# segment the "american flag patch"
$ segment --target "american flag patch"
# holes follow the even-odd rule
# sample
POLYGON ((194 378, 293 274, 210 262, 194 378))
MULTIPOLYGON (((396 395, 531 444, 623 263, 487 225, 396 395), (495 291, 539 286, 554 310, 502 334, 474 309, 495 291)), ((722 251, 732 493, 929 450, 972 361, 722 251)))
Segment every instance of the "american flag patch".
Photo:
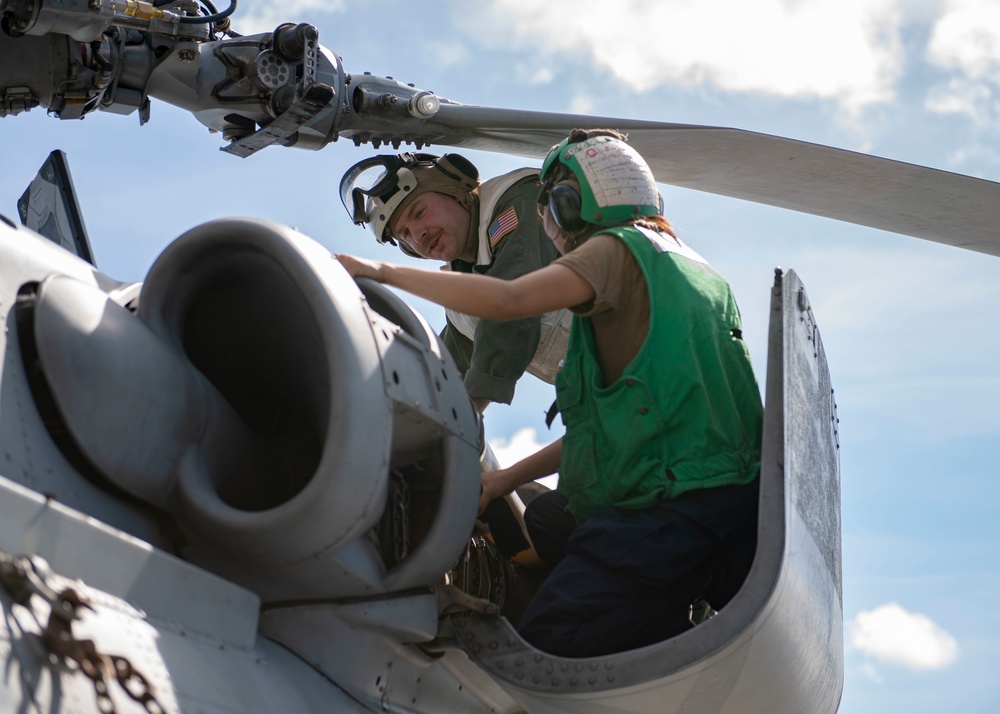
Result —
POLYGON ((496 220, 491 224, 487 231, 490 245, 491 247, 495 247, 500 240, 516 228, 518 224, 518 218, 515 208, 512 206, 498 216, 496 220))

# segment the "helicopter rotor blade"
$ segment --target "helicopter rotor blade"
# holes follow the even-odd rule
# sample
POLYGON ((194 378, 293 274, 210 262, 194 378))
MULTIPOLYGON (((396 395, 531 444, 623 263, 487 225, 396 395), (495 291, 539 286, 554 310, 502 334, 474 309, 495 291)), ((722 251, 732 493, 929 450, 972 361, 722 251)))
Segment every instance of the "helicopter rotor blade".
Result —
POLYGON ((1000 256, 1000 183, 846 150, 746 130, 470 106, 443 101, 433 121, 436 136, 428 139, 434 143, 540 158, 573 128, 615 128, 628 134, 630 142, 648 162, 660 182, 822 216, 1000 256))

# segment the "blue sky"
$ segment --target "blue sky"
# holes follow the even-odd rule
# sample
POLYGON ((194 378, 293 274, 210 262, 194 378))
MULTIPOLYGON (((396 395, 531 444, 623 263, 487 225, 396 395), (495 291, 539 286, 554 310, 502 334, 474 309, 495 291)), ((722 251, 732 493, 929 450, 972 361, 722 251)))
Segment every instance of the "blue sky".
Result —
MULTIPOLYGON (((846 681, 841 713, 996 712, 1000 706, 1000 618, 993 604, 1000 595, 999 468, 993 453, 1000 440, 1000 331, 997 327, 1000 259, 819 218, 663 186, 667 214, 685 239, 728 277, 737 293, 758 372, 763 375, 768 293, 774 266, 793 267, 806 282, 830 362, 841 422, 841 442, 846 681)), ((695 3, 678 0, 607 2, 502 0, 486 3, 399 1, 242 0, 233 25, 246 34, 286 21, 312 21, 323 45, 342 56, 348 72, 390 75, 463 103, 746 128, 1000 180, 1000 2, 980 0, 767 0, 695 3)), ((140 128, 136 116, 93 115, 79 122, 60 122, 39 110, 0 121, 4 170, 0 183, 0 211, 13 217, 15 201, 51 148, 67 151, 99 266, 114 278, 140 281, 162 247, 185 230, 211 218, 250 214, 293 225, 335 251, 395 259, 401 256, 349 224, 335 191, 343 170, 374 151, 344 142, 314 153, 273 147, 243 162, 218 151, 222 141, 182 111, 154 101, 150 124, 140 128)), ((488 436, 504 458, 558 436, 545 430, 542 417, 553 396, 551 388, 526 377, 512 406, 491 406, 487 413, 488 436)), ((487 177, 524 164, 521 159, 465 151, 487 177)), ((415 303, 435 325, 444 321, 439 309, 415 303)))

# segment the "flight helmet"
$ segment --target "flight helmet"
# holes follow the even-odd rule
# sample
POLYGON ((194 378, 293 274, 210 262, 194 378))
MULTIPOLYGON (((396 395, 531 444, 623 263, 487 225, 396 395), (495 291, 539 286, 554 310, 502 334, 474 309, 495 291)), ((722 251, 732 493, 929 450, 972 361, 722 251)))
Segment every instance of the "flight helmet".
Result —
MULTIPOLYGON (((355 225, 368 225, 379 243, 397 245, 393 232, 393 218, 398 215, 419 195, 426 192, 437 192, 457 198, 467 209, 472 206, 475 190, 479 187, 478 170, 469 160, 458 154, 446 154, 440 157, 429 153, 406 153, 398 155, 381 155, 360 161, 345 172, 340 184, 340 195, 345 208, 355 225), (370 187, 364 188, 365 183, 370 183, 370 187)), ((413 257, 420 257, 401 240, 398 245, 403 252, 413 257)))
POLYGON ((576 234, 589 227, 620 225, 634 219, 661 214, 661 199, 652 172, 642 157, 615 132, 600 134, 575 129, 569 136, 549 151, 542 165, 539 204, 548 207, 557 226, 565 233, 576 234), (576 178, 580 188, 562 182, 571 174, 576 178))

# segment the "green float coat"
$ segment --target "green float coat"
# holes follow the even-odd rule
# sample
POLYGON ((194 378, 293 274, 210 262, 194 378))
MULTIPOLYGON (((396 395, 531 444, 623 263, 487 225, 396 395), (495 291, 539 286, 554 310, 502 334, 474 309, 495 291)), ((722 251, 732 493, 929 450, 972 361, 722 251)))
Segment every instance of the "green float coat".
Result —
POLYGON ((608 505, 631 509, 649 508, 664 500, 694 489, 749 483, 759 471, 763 410, 748 351, 740 336, 742 328, 738 309, 727 282, 697 254, 650 230, 621 227, 604 231, 622 240, 638 261, 650 290, 650 328, 642 347, 618 381, 604 386, 589 318, 574 316, 565 364, 557 379, 558 404, 566 427, 558 488, 568 496, 572 514, 581 521, 608 505))

